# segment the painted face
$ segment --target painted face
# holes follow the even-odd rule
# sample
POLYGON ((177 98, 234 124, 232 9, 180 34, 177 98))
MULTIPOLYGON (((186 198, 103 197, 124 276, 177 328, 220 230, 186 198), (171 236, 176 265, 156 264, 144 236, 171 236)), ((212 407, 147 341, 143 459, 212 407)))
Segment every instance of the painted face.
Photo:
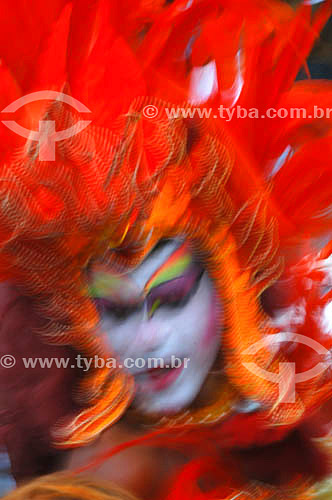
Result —
POLYGON ((147 414, 174 414, 191 404, 198 393, 216 357, 219 347, 219 333, 217 325, 217 299, 212 283, 206 272, 194 260, 187 247, 174 240, 167 242, 153 251, 139 267, 129 274, 122 276, 108 275, 97 269, 92 272, 91 291, 101 309, 101 329, 106 333, 111 349, 119 357, 119 362, 123 363, 130 358, 134 360, 140 359, 139 365, 126 368, 134 375, 137 389, 135 404, 138 409, 147 414), (149 359, 161 358, 169 366, 175 357, 181 360, 181 366, 171 368, 154 368, 149 359), (141 367, 141 357, 145 362, 145 366, 141 367))

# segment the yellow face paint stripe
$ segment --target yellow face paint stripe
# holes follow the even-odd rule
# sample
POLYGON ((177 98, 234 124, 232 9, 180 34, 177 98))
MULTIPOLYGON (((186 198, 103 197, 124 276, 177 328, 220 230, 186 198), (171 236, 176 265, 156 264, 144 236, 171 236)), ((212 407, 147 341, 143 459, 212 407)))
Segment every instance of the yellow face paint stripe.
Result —
POLYGON ((182 275, 188 268, 192 263, 192 257, 190 253, 186 244, 183 244, 180 248, 175 251, 169 258, 152 276, 146 284, 144 290, 146 295, 154 288, 159 285, 166 282, 176 278, 182 275))

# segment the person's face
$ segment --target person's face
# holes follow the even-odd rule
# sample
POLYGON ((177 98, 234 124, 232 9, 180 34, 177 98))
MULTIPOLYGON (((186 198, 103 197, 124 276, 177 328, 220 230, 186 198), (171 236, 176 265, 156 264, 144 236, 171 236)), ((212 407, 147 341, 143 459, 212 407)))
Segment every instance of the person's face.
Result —
POLYGON ((217 325, 217 300, 213 285, 207 274, 193 259, 187 248, 175 241, 168 241, 162 246, 155 249, 138 268, 128 274, 114 278, 97 268, 92 274, 92 293, 101 307, 101 329, 106 334, 111 348, 122 364, 126 358, 142 358, 147 362, 148 358, 163 358, 166 364, 170 363, 172 354, 183 362, 179 368, 149 368, 147 363, 141 369, 135 366, 127 369, 134 375, 137 389, 135 404, 137 408, 145 413, 165 415, 176 413, 190 404, 199 392, 206 377, 216 357, 219 347, 219 333, 217 325), (110 285, 106 284, 109 278, 110 285))

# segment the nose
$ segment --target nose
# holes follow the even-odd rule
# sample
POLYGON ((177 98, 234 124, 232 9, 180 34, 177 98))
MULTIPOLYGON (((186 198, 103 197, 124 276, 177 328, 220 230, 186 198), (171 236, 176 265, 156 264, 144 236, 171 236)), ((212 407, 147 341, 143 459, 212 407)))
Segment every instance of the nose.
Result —
POLYGON ((134 342, 135 345, 133 347, 136 352, 139 348, 139 352, 143 354, 151 353, 161 348, 165 341, 167 336, 167 325, 153 318, 149 318, 145 314, 137 327, 137 331, 134 342))

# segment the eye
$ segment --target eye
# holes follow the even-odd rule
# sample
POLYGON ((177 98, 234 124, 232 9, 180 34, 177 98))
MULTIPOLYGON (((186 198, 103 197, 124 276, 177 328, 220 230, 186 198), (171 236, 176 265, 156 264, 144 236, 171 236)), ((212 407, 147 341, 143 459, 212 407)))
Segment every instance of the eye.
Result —
POLYGON ((109 307, 105 313, 114 317, 118 320, 126 320, 133 312, 132 308, 116 306, 112 306, 114 307, 109 307))
POLYGON ((197 290, 204 271, 200 270, 199 272, 186 273, 185 275, 160 285, 151 291, 147 299, 148 310, 151 311, 151 316, 158 307, 165 306, 175 308, 179 308, 184 307, 195 294, 197 290))
POLYGON ((119 304, 112 302, 107 299, 103 298, 96 298, 95 301, 100 316, 107 316, 112 317, 120 321, 120 320, 124 321, 131 315, 138 311, 142 306, 138 304, 119 304))

